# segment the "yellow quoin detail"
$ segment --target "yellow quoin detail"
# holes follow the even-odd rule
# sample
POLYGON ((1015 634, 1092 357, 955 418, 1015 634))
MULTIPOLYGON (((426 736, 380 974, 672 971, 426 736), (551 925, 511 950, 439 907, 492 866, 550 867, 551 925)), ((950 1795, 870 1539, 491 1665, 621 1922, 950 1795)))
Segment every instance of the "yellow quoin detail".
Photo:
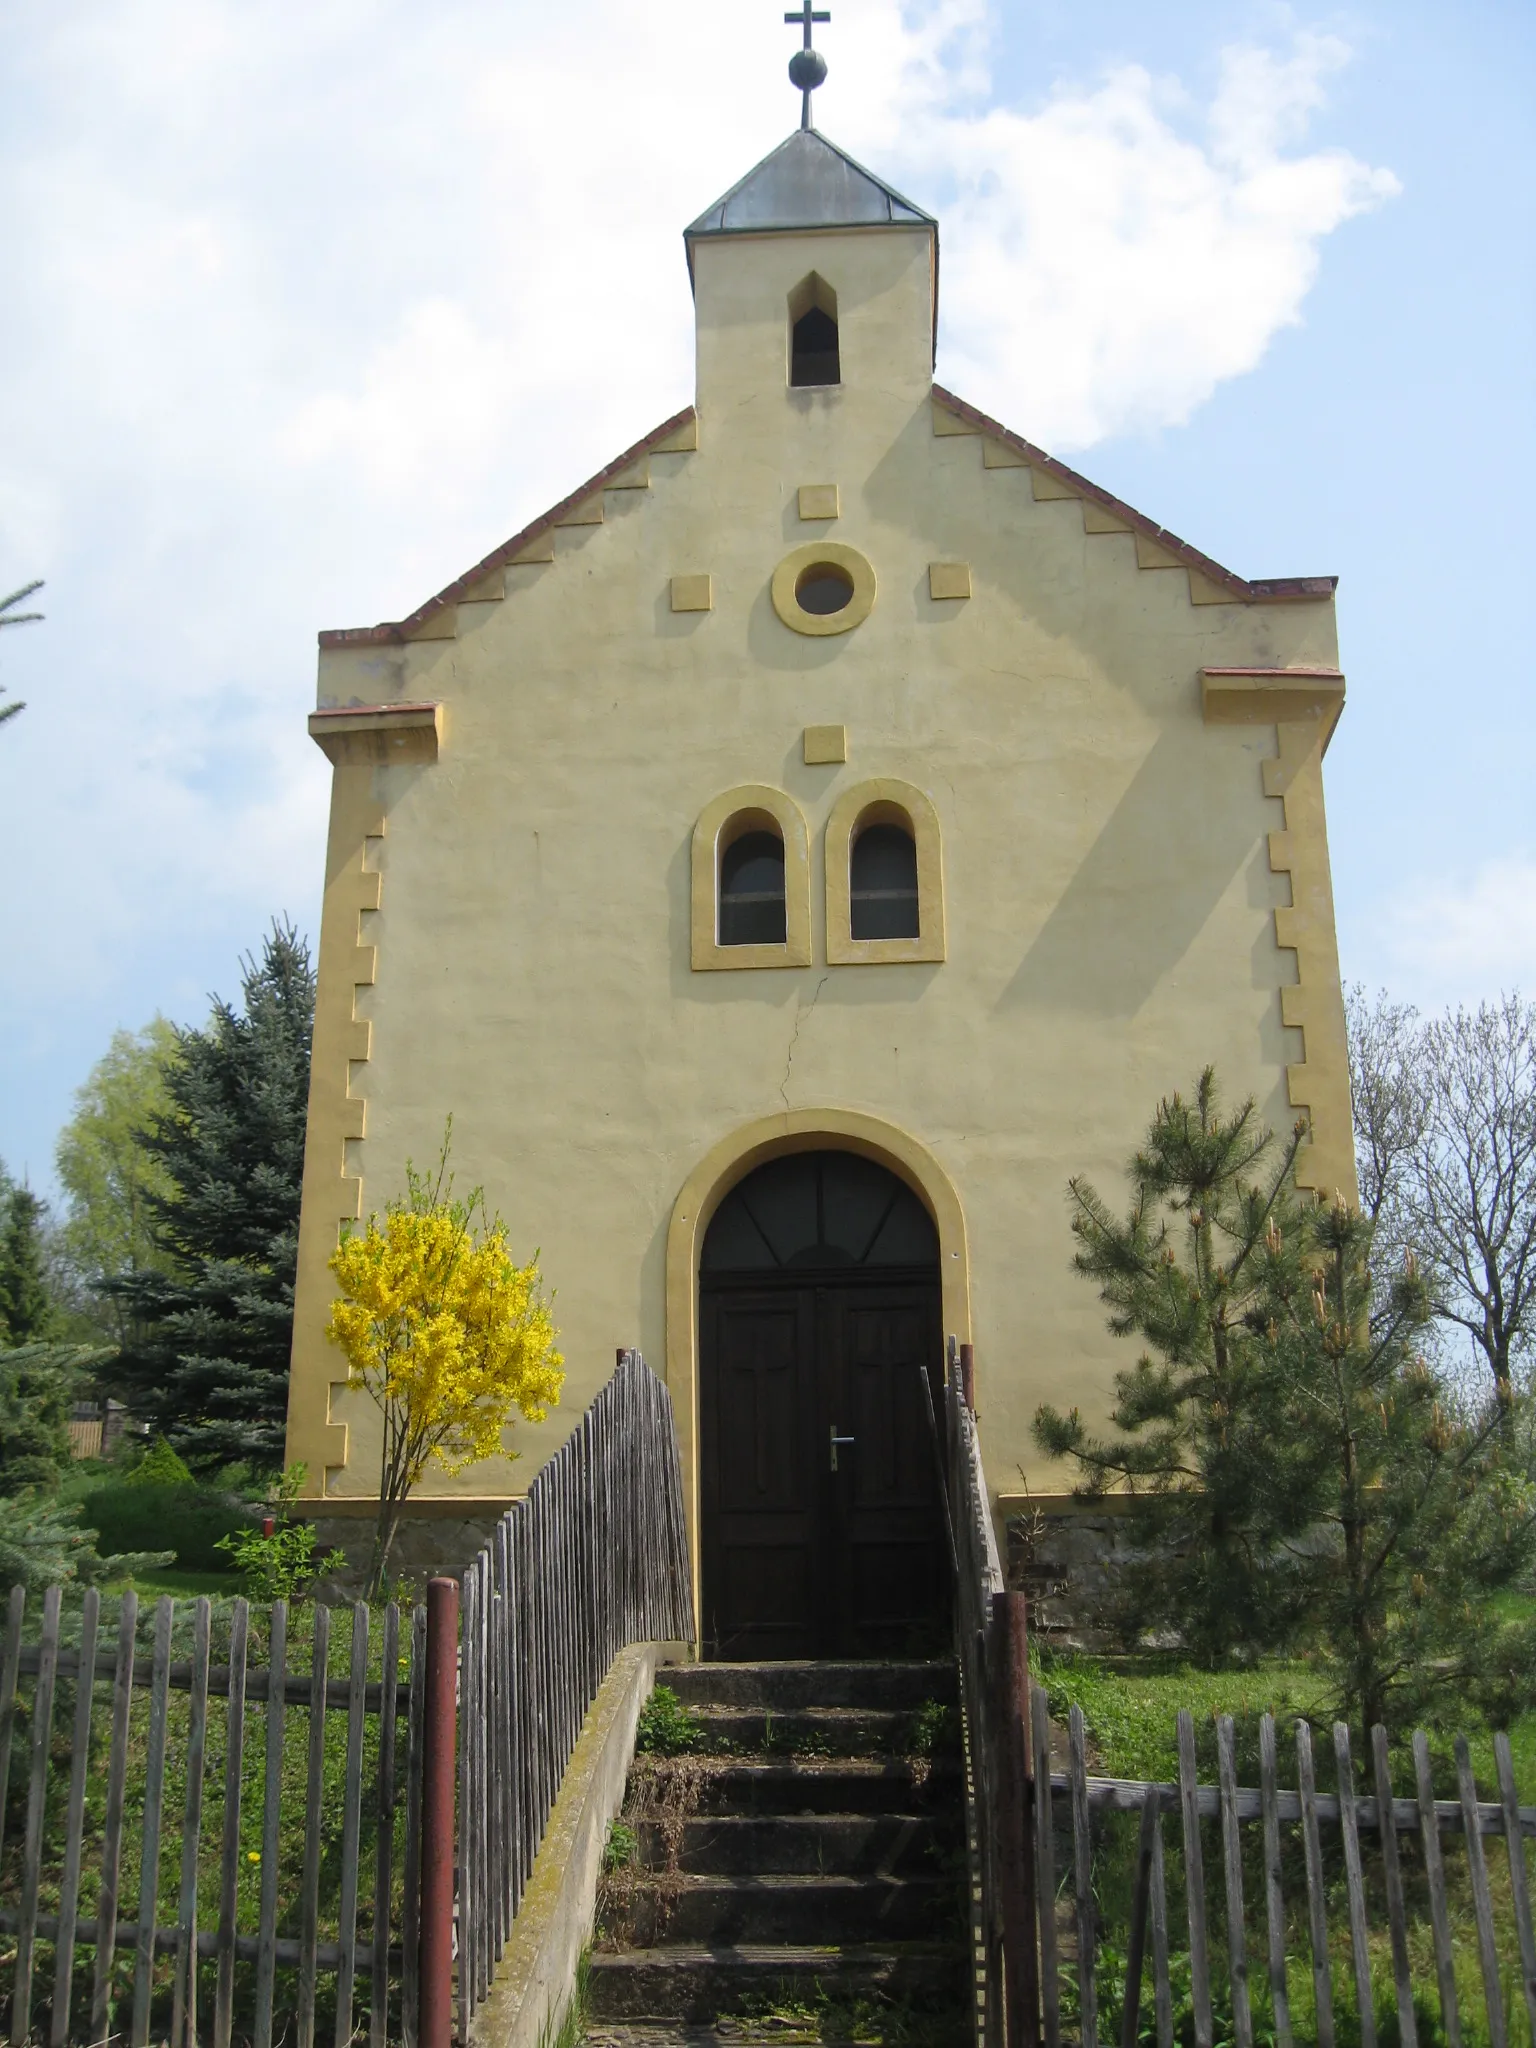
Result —
POLYGON ((1296 1182, 1329 1198, 1336 1190, 1358 1202, 1351 1122, 1348 1051, 1337 948, 1321 772, 1321 759, 1344 706, 1345 682, 1339 670, 1317 664, 1286 667, 1206 668, 1201 673, 1202 711, 1207 724, 1270 726, 1277 753, 1261 763, 1263 793, 1284 803, 1285 828, 1267 834, 1270 871, 1289 878, 1291 903, 1276 905, 1273 914, 1276 944, 1296 957, 1296 981, 1279 989, 1282 1023, 1302 1034, 1302 1058, 1286 1066, 1290 1105, 1306 1113, 1311 1133, 1296 1162, 1296 1182))
POLYGON ((826 944, 828 964, 888 964, 904 962, 939 962, 946 959, 942 849, 938 816, 930 799, 914 785, 886 776, 859 784, 840 794, 828 818, 825 833, 826 944), (850 860, 859 829, 879 823, 896 823, 911 832, 916 845, 919 903, 919 935, 914 938, 854 939, 850 929, 850 860))
MULTIPOLYGON (((374 791, 375 771, 364 763, 342 761, 334 767, 326 884, 322 905, 294 1314, 323 1322, 332 1292, 327 1263, 341 1230, 364 1213, 360 1147, 367 1134, 366 1074, 374 1051, 370 1003, 377 976, 377 947, 370 939, 382 902, 385 813, 374 791)), ((348 1431, 330 1420, 331 1378, 345 1379, 339 1353, 323 1372, 301 1374, 290 1390, 288 1463, 303 1462, 315 1481, 346 1466, 348 1431)))
POLYGON ((693 833, 691 867, 691 965, 697 971, 720 969, 788 968, 808 965, 811 958, 809 856, 806 820, 798 805, 784 791, 760 784, 745 784, 717 796, 702 810, 693 833), (786 944, 721 946, 718 941, 718 892, 721 855, 737 836, 765 827, 777 830, 784 844, 785 862, 786 944))
POLYGON ((840 510, 839 489, 836 484, 800 485, 797 494, 798 516, 802 522, 808 522, 838 519, 840 510))

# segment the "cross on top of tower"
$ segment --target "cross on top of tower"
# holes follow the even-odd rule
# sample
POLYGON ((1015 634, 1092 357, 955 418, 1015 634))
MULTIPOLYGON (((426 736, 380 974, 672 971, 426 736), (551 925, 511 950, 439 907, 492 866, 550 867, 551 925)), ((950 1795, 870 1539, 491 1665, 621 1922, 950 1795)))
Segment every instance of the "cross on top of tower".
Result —
POLYGON ((825 61, 811 45, 812 25, 830 22, 830 11, 813 11, 812 0, 802 0, 802 7, 784 15, 786 24, 801 26, 803 30, 803 48, 794 54, 789 65, 790 80, 802 93, 802 129, 810 129, 811 92, 826 79, 827 69, 825 61))

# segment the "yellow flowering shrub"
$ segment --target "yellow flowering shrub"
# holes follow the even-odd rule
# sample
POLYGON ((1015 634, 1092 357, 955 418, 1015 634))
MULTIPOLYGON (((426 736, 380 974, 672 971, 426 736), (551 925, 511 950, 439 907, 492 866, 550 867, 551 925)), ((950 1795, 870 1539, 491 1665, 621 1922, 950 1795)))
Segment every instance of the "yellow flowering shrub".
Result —
POLYGON ((381 1585, 404 1501, 434 1459, 452 1474, 501 1450, 515 1411, 536 1422, 559 1400, 564 1377, 551 1308, 541 1289, 537 1257, 521 1267, 511 1258, 501 1218, 488 1215, 479 1189, 465 1202, 454 1201, 447 1169, 448 1137, 434 1177, 423 1176, 407 1165, 408 1196, 342 1239, 329 1263, 341 1291, 330 1311, 327 1333, 348 1361, 350 1385, 364 1389, 380 1408, 384 1424, 379 1523, 369 1591, 381 1585))

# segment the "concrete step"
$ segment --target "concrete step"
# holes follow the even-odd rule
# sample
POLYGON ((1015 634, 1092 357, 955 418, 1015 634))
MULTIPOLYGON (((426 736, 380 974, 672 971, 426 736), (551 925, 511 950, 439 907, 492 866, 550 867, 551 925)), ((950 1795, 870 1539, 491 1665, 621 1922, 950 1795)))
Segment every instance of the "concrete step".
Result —
POLYGON ((841 2010, 823 2001, 793 2005, 750 2016, 723 2014, 710 2024, 676 2020, 611 2021, 585 2027, 581 2048, 865 2048, 889 2042, 891 2048, 972 2048, 973 2037, 953 2015, 913 2012, 908 2006, 860 2000, 841 2010))
MULTIPOLYGON (((697 1814, 737 1813, 742 1815, 801 1814, 875 1815, 893 1812, 937 1812, 963 1824, 958 1761, 951 1757, 915 1761, 906 1757, 795 1758, 713 1763, 689 1790, 692 1809, 697 1814)), ((659 1759, 653 1768, 662 1777, 673 1767, 659 1759)), ((692 1773, 697 1766, 684 1759, 676 1768, 692 1773)))
POLYGON ((781 1661, 777 1662, 707 1662, 667 1667, 658 1672, 657 1683, 669 1686, 680 1700, 695 1708, 708 1705, 764 1708, 847 1707, 914 1710, 930 1699, 953 1706, 959 1697, 953 1662, 879 1662, 781 1661))
POLYGON ((702 1753, 729 1754, 854 1756, 911 1754, 929 1738, 929 1730, 917 1719, 921 1710, 827 1706, 769 1707, 704 1703, 690 1706, 702 1733, 702 1753))
POLYGON ((771 1944, 850 1943, 928 1939, 960 1934, 961 1894, 954 1876, 929 1875, 897 1878, 878 1875, 754 1874, 679 1875, 654 1883, 641 1879, 625 1903, 614 1933, 621 1940, 642 1945, 762 1946, 771 1944))
MULTIPOLYGON (((678 1868, 694 1875, 740 1874, 937 1875, 963 1851, 963 1820, 960 1814, 942 1816, 883 1812, 874 1814, 718 1814, 683 1822, 678 1850, 678 1868)), ((666 1830, 657 1821, 637 1824, 640 1862, 651 1869, 666 1868, 670 1857, 666 1830)))
POLYGON ((890 2003, 953 2020, 957 2041, 963 2039, 969 2014, 965 2004, 967 1957, 961 1944, 915 1942, 898 1944, 830 1946, 681 1946, 591 1954, 587 2006, 596 2027, 606 2020, 712 2022, 720 2015, 798 2005, 836 2009, 860 2001, 890 2003))

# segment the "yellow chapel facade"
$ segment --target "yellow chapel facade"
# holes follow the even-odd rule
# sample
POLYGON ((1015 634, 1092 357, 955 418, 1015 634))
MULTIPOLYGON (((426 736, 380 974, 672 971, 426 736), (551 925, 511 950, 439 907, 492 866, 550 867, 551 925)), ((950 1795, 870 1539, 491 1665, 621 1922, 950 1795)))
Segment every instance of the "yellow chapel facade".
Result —
POLYGON ((1071 1262, 1065 1182, 1084 1173, 1114 1198, 1155 1102, 1214 1062, 1229 1101, 1251 1093, 1273 1126, 1309 1119, 1301 1182, 1354 1190, 1346 1054, 1323 800, 1322 757, 1343 704, 1331 577, 1245 581, 934 383, 938 225, 818 134, 800 130, 685 233, 696 312, 696 401, 399 623, 322 634, 314 736, 333 764, 287 1442, 337 1533, 376 1498, 380 1431, 324 1334, 337 1232, 403 1188, 406 1161, 434 1158, 450 1112, 459 1185, 482 1184, 521 1258, 538 1248, 568 1363, 564 1403, 502 1458, 421 1487, 419 1538, 463 1555, 580 1418, 623 1346, 638 1345, 672 1391, 707 1647, 792 1655, 896 1641, 936 1537, 917 1390, 949 1337, 974 1344, 982 1446, 1001 1517, 1025 1490, 1048 1507, 1071 1483, 1032 1446, 1030 1418, 1043 1400, 1102 1419, 1125 1353, 1071 1262))

